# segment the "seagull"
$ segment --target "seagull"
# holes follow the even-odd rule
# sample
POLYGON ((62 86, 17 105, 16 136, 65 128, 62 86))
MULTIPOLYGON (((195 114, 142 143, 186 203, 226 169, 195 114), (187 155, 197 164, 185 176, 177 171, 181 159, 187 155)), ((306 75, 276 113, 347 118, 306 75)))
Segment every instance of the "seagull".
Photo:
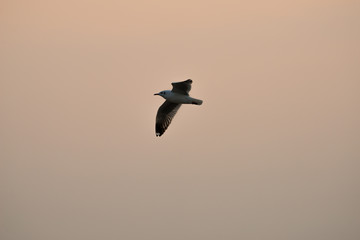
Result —
POLYGON ((192 80, 188 78, 188 80, 180 82, 173 82, 172 85, 173 87, 171 91, 167 90, 156 93, 153 95, 158 95, 162 97, 167 100, 159 107, 157 112, 155 129, 156 131, 156 136, 158 137, 162 136, 170 124, 172 120, 182 104, 191 104, 200 105, 204 102, 202 100, 196 99, 189 96, 189 92, 191 89, 192 80))

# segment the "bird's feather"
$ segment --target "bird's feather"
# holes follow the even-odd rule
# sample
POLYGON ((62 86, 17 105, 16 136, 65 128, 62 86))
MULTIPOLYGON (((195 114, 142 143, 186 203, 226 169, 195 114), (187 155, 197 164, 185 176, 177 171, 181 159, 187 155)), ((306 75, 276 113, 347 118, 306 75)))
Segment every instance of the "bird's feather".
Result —
POLYGON ((159 108, 157 113, 156 120, 156 124, 155 128, 156 132, 156 136, 161 136, 166 130, 170 124, 173 118, 177 112, 181 105, 182 104, 178 104, 167 101, 165 101, 159 108))
POLYGON ((176 82, 172 83, 173 88, 172 91, 172 92, 181 94, 186 95, 188 96, 191 89, 192 80, 190 79, 188 79, 188 80, 180 82, 176 82))

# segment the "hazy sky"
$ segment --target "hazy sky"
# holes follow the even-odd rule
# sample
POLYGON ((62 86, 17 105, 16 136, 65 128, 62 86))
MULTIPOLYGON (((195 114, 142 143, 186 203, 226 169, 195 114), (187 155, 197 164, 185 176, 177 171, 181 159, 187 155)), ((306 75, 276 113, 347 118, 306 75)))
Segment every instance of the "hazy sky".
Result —
POLYGON ((355 240, 360 239, 360 93, 360 2, 355 0, 236 1, 224 0, 140 1, 82 0, 1 0, 0 6, 0 239, 5 240, 99 240, 239 240, 355 240), (152 94, 171 88, 171 82, 189 79, 194 79, 191 96, 204 100, 202 106, 188 105, 181 108, 166 133, 160 139, 155 136, 155 114, 163 99, 152 94))

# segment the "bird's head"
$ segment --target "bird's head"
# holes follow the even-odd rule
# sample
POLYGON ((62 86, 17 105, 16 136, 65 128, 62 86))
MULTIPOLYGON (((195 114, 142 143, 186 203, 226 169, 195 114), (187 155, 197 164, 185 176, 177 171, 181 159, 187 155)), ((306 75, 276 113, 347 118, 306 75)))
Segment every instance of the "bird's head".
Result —
POLYGON ((163 91, 162 91, 158 93, 156 93, 153 95, 158 95, 166 99, 170 94, 171 91, 167 90, 163 91))

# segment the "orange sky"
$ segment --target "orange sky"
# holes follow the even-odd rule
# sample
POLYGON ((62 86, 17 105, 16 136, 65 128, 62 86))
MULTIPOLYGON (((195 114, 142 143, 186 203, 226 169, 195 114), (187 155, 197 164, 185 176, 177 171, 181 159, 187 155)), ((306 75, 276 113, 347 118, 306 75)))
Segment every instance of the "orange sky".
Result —
POLYGON ((22 239, 122 239, 127 240, 198 239, 284 239, 351 240, 360 238, 359 180, 360 138, 359 90, 360 68, 360 4, 356 1, 202 1, 80 1, 33 1, 7 0, 0 2, 0 164, 1 203, 0 208, 0 238, 5 240, 22 239), (192 96, 205 101, 201 106, 182 106, 165 135, 156 139, 154 129, 155 113, 164 100, 152 94, 171 88, 171 82, 189 79, 193 79, 192 96))

